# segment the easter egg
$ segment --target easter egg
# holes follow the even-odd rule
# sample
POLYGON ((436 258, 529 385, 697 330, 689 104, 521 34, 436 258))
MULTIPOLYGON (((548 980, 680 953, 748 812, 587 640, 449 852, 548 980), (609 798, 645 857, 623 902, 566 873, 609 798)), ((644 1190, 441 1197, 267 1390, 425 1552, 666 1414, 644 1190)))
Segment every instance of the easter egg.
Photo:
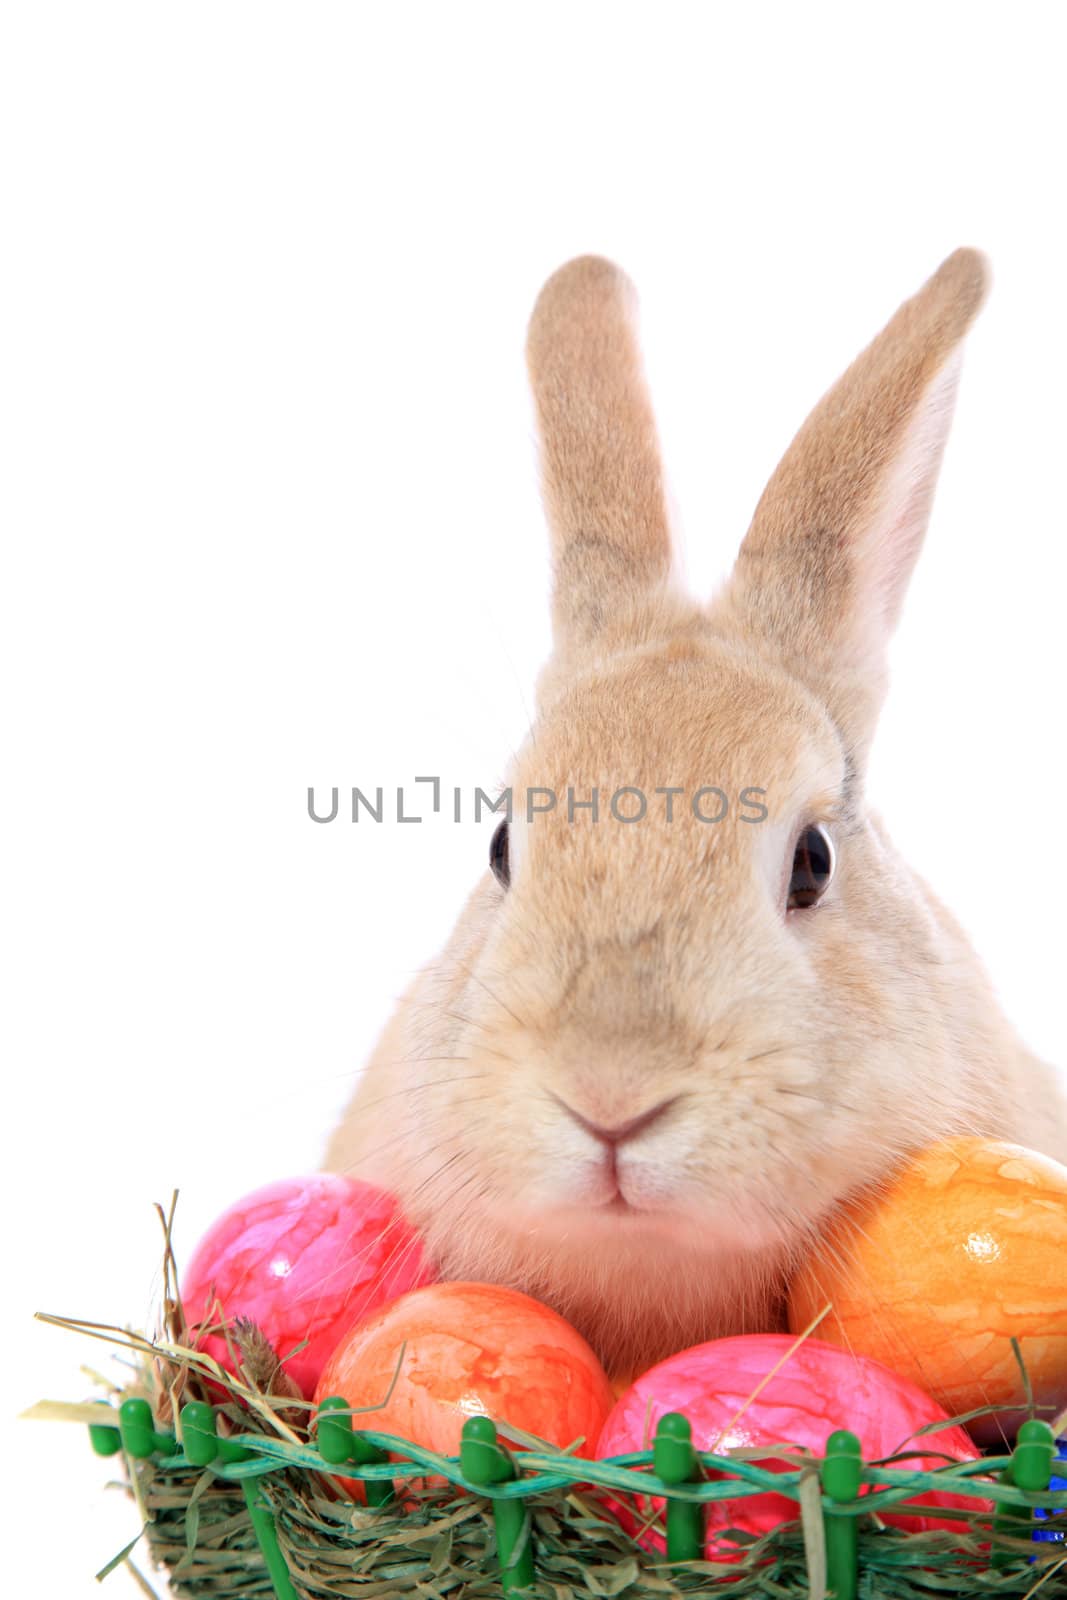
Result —
MULTIPOLYGON (((601 1459, 649 1449, 661 1415, 680 1411, 690 1420, 695 1448, 719 1454, 736 1448, 800 1446, 822 1455, 829 1435, 843 1427, 856 1433, 867 1461, 904 1451, 918 1428, 946 1420, 944 1411, 911 1383, 867 1358, 853 1356, 834 1345, 810 1337, 801 1344, 786 1334, 757 1334, 720 1339, 679 1352, 644 1373, 615 1405, 603 1428, 597 1453, 601 1459)), ((768 1491, 752 1497, 710 1503, 706 1523, 708 1559, 724 1559, 737 1550, 723 1539, 728 1527, 759 1535, 800 1515, 797 1501, 768 1491)), ((962 1460, 977 1460, 977 1453, 964 1430, 950 1426, 929 1435, 927 1449, 962 1460)), ((957 1505, 973 1511, 975 1502, 933 1491, 915 1499, 930 1507, 957 1505)), ((916 1531, 941 1525, 936 1517, 895 1517, 890 1513, 885 1520, 916 1531)), ((758 1463, 771 1471, 795 1471, 795 1466, 769 1455, 758 1463)), ((663 1535, 651 1529, 639 1535, 647 1548, 664 1549, 663 1535)), ((637 1519, 615 1502, 611 1510, 634 1532, 637 1519)), ((913 1457, 900 1466, 943 1466, 940 1460, 913 1457)))
MULTIPOLYGON (((883 1362, 924 1388, 954 1415, 990 1404, 1024 1406, 1025 1390, 1009 1340, 1016 1336, 1038 1402, 1060 1409, 1067 1401, 1067 1167, 1017 1145, 967 1137, 935 1145, 921 1152, 881 1194, 861 1198, 837 1219, 792 1288, 789 1323, 798 1332, 829 1302, 834 1310, 819 1324, 818 1335, 883 1362)), ((1024 1410, 971 1427, 976 1436, 990 1441, 1016 1429, 1024 1410)))
POLYGON ((342 1396, 353 1409, 372 1407, 355 1425, 395 1435, 448 1455, 458 1455, 463 1424, 469 1416, 486 1415, 561 1448, 582 1440, 577 1453, 591 1456, 613 1399, 607 1377, 590 1347, 562 1316, 518 1291, 479 1283, 446 1282, 412 1291, 355 1327, 330 1358, 320 1378, 315 1399, 342 1396))
MULTIPOLYGON (((346 1331, 363 1316, 433 1276, 416 1235, 403 1218, 393 1197, 368 1184, 342 1175, 325 1173, 271 1183, 233 1204, 212 1226, 197 1247, 182 1280, 181 1297, 186 1320, 193 1328, 248 1318, 254 1321, 283 1360, 306 1339, 306 1345, 285 1362, 285 1370, 307 1398, 311 1396, 324 1363, 346 1331)), ((223 1335, 204 1333, 198 1345, 230 1372, 236 1369, 233 1350, 223 1335)))

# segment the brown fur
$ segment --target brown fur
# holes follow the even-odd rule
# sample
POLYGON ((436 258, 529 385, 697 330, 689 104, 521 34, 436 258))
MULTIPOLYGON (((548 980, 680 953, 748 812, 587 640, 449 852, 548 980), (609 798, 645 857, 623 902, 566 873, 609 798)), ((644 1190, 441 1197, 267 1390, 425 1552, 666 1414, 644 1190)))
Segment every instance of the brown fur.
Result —
POLYGON ((897 855, 863 797, 865 756, 885 686, 885 648, 922 538, 951 411, 960 342, 985 290, 982 258, 959 250, 898 314, 814 411, 770 480, 725 590, 705 607, 674 590, 659 454, 633 332, 633 292, 617 267, 593 257, 569 263, 543 289, 529 329, 529 364, 542 434, 546 506, 553 534, 555 650, 539 681, 537 721, 509 776, 516 797, 535 785, 555 789, 561 806, 528 822, 519 805, 511 831, 512 885, 506 892, 487 871, 471 896, 449 943, 401 1001, 330 1144, 325 1165, 374 1180, 396 1191, 447 1274, 508 1282, 544 1298, 573 1319, 617 1372, 706 1337, 776 1324, 785 1277, 844 1194, 885 1177, 910 1150, 957 1131, 1003 1136, 1067 1159, 1067 1115, 1051 1072, 1015 1038, 962 931, 897 855), (838 854, 837 874, 817 908, 786 913, 785 892, 796 834, 811 821, 828 826, 838 854), (608 1209, 603 1149, 560 1102, 591 1122, 615 1126, 667 1100, 670 1108, 619 1150, 620 1183, 630 1210, 608 1209), (748 786, 766 789, 767 820, 702 824, 685 805, 691 793, 714 783, 735 799, 748 786), (651 800, 645 820, 627 825, 607 817, 608 797, 622 784, 642 788, 651 800), (567 789, 583 800, 599 786, 603 816, 566 812, 567 789), (686 788, 670 823, 652 792, 665 784, 686 788))

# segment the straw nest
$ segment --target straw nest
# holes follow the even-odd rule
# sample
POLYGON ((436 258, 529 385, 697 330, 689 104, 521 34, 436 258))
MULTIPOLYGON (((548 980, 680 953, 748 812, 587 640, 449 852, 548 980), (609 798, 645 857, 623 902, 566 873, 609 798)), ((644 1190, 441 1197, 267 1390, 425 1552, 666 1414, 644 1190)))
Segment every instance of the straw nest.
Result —
MULTIPOLYGON (((383 1507, 358 1505, 337 1493, 316 1449, 310 1406, 293 1392, 274 1353, 248 1324, 230 1329, 238 1377, 230 1375, 197 1348, 182 1320, 170 1238, 173 1209, 165 1216, 164 1311, 159 1335, 151 1339, 121 1328, 64 1317, 41 1318, 116 1345, 123 1375, 114 1381, 91 1374, 111 1406, 133 1394, 149 1401, 157 1428, 181 1433, 181 1407, 191 1400, 214 1403, 221 1433, 267 1457, 271 1470, 259 1476, 264 1461, 196 1469, 183 1459, 122 1457, 122 1487, 136 1501, 141 1530, 99 1575, 126 1564, 148 1596, 156 1593, 134 1558, 142 1536, 175 1596, 216 1600, 274 1596, 274 1591, 239 1479, 257 1473, 297 1595, 306 1600, 333 1598, 471 1600, 501 1596, 501 1578, 490 1502, 464 1483, 456 1461, 369 1431, 395 1458, 389 1466, 344 1467, 346 1477, 400 1478, 397 1455, 452 1481, 430 1490, 405 1477, 401 1493, 383 1507)), ((668 1600, 671 1596, 766 1597, 773 1600, 822 1600, 827 1593, 822 1504, 816 1462, 782 1454, 793 1474, 774 1478, 774 1488, 797 1497, 798 1518, 758 1540, 738 1533, 731 1560, 674 1566, 636 1543, 607 1509, 608 1501, 628 1503, 640 1524, 664 1529, 634 1488, 649 1485, 650 1455, 621 1464, 591 1463, 516 1436, 534 1447, 521 1457, 538 1578, 525 1593, 546 1600, 620 1596, 627 1600, 668 1600)), ((958 1532, 907 1533, 866 1514, 858 1526, 859 1600, 973 1600, 994 1596, 1067 1598, 1067 1549, 994 1530, 988 1508, 983 1514, 943 1513, 958 1520, 958 1532), (991 1566, 991 1547, 1015 1558, 999 1570, 991 1566)), ((1067 1494, 1032 1496, 962 1474, 951 1462, 933 1472, 916 1472, 904 1455, 870 1466, 864 1476, 899 1501, 934 1486, 1019 1507, 1042 1503, 1067 1524, 1067 1494)), ((105 1415, 98 1403, 41 1403, 30 1415, 93 1424, 105 1415)), ((750 1488, 762 1482, 766 1449, 701 1460, 732 1468, 750 1488)), ((738 1490, 710 1472, 695 1497, 715 1500, 738 1490)), ((936 1445, 916 1439, 911 1454, 930 1456, 936 1445)), ((373 1430, 373 1414, 355 1418, 355 1426, 373 1430)))

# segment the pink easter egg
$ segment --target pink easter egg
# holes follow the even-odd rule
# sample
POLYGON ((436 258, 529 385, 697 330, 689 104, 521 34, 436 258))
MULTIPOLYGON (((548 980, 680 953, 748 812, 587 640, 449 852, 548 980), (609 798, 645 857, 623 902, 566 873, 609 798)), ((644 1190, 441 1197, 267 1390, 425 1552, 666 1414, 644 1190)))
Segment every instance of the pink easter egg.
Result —
MULTIPOLYGON (((181 1295, 186 1320, 193 1329, 245 1317, 255 1321, 281 1359, 307 1339, 306 1346, 284 1363, 286 1371, 307 1398, 311 1398, 323 1367, 338 1342, 360 1319, 407 1291, 434 1280, 417 1234, 404 1220, 392 1195, 361 1181, 336 1174, 325 1173, 273 1182, 236 1202, 211 1226, 195 1251, 183 1279, 181 1295)), ((223 1335, 204 1333, 198 1344, 229 1371, 235 1362, 223 1335)))
MULTIPOLYGON (((597 1453, 602 1458, 648 1449, 661 1415, 678 1410, 690 1420, 695 1448, 720 1454, 738 1447, 801 1446, 823 1455, 828 1437, 841 1427, 858 1435, 865 1461, 885 1457, 907 1448, 918 1428, 948 1419, 946 1413, 918 1387, 878 1363, 812 1337, 796 1348, 749 1404, 750 1396, 795 1344, 791 1335, 748 1335, 717 1340, 682 1351, 647 1371, 621 1396, 604 1424, 597 1453)), ((758 1535, 800 1515, 796 1501, 769 1491, 746 1499, 712 1503, 707 1509, 707 1558, 728 1559, 732 1546, 722 1543, 724 1529, 734 1528, 758 1535)), ((927 1449, 965 1462, 979 1459, 967 1433, 959 1427, 947 1427, 923 1438, 927 1449)), ((915 1531, 939 1527, 959 1529, 960 1525, 932 1517, 900 1517, 889 1513, 884 1520, 915 1531)), ((979 1509, 975 1501, 937 1492, 914 1497, 925 1505, 979 1509)), ((900 1467, 929 1469, 946 1463, 933 1456, 900 1462, 900 1467)), ((636 1521, 626 1507, 613 1503, 613 1511, 632 1532, 636 1521)), ((651 1530, 640 1538, 647 1548, 663 1550, 663 1537, 651 1530)), ((788 1463, 769 1458, 758 1464, 776 1472, 795 1470, 788 1463)))

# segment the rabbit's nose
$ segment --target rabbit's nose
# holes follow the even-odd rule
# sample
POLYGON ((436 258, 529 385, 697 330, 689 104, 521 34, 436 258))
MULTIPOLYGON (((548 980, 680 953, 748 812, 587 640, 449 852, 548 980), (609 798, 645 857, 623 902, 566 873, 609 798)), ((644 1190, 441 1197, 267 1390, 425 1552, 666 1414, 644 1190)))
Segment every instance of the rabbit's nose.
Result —
POLYGON ((671 1108, 679 1097, 673 1096, 654 1105, 638 1115, 614 1126, 607 1127, 590 1120, 561 1098, 554 1095, 556 1102, 570 1117, 595 1138, 611 1147, 618 1145, 642 1132, 671 1108))

